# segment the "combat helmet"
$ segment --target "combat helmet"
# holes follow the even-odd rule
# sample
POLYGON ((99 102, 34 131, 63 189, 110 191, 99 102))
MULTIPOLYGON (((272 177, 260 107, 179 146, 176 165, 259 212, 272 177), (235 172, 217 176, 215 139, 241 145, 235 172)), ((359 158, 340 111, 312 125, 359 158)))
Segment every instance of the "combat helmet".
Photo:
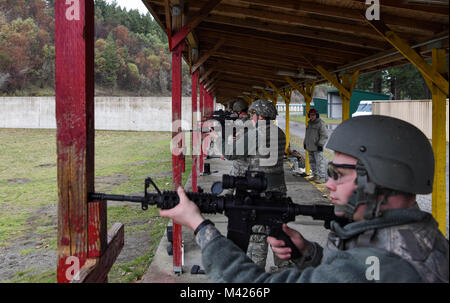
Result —
POLYGON ((356 167, 357 175, 356 183, 358 187, 343 210, 348 219, 352 216, 357 207, 361 204, 367 204, 364 219, 370 219, 381 215, 379 208, 386 200, 389 195, 401 193, 418 194, 430 194, 433 189, 434 167, 434 156, 432 146, 423 132, 413 125, 405 121, 392 117, 376 115, 354 117, 345 121, 338 126, 331 135, 326 147, 337 152, 346 154, 358 159, 356 167), (376 199, 379 194, 384 194, 384 200, 377 205, 376 199))
POLYGON ((249 109, 249 112, 255 111, 257 115, 261 116, 266 119, 273 120, 275 120, 278 113, 276 108, 272 102, 267 100, 261 99, 257 100, 255 100, 251 105, 249 109))
POLYGON ((236 112, 240 112, 247 111, 249 106, 247 102, 241 99, 240 99, 235 102, 234 101, 233 107, 233 111, 236 112))

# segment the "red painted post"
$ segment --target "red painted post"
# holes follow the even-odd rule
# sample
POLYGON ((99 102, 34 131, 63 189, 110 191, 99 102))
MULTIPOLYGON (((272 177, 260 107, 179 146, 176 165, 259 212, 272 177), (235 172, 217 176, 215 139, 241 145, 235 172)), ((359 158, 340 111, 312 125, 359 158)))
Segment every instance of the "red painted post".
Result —
MULTIPOLYGON (((205 114, 206 116, 210 116, 212 113, 212 103, 211 105, 212 99, 210 93, 209 94, 205 88, 204 93, 204 104, 205 114)), ((205 152, 205 158, 208 153, 208 150, 210 146, 211 141, 211 137, 208 135, 203 142, 204 146, 203 148, 205 152)))
POLYGON ((198 108, 197 104, 198 82, 198 70, 192 74, 192 138, 192 168, 191 177, 192 189, 193 193, 198 191, 197 184, 197 167, 198 167, 197 163, 198 159, 199 137, 197 115, 198 108))
POLYGON ((94 192, 94 0, 88 0, 83 1, 55 1, 55 85, 57 137, 58 189, 58 230, 57 243, 58 249, 57 282, 70 282, 76 272, 74 270, 82 267, 88 258, 99 257, 106 247, 106 207, 105 203, 100 202, 87 205, 87 192, 94 192))
MULTIPOLYGON (((182 52, 184 49, 184 43, 180 43, 172 52, 172 137, 173 141, 172 160, 173 183, 174 191, 181 185, 182 162, 180 156, 173 151, 179 146, 174 139, 179 137, 181 130, 181 98, 182 88, 181 84, 182 66, 182 52)), ((182 230, 180 225, 173 222, 173 269, 175 273, 182 273, 182 230)))
MULTIPOLYGON (((199 169, 202 174, 204 171, 204 158, 203 141, 204 137, 203 133, 201 133, 200 138, 200 150, 199 169)), ((204 84, 200 84, 200 112, 201 120, 203 121, 205 116, 204 113, 204 84)), ((201 126, 203 129, 203 123, 202 121, 201 126)))

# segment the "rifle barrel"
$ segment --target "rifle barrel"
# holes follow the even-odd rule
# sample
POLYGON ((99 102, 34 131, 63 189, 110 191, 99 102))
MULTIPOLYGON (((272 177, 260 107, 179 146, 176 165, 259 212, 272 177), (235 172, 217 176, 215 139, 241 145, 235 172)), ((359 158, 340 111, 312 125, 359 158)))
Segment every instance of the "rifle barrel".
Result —
POLYGON ((144 202, 144 196, 140 196, 122 195, 105 194, 101 193, 91 193, 89 196, 89 200, 92 201, 101 201, 105 200, 116 201, 124 201, 140 203, 144 202))

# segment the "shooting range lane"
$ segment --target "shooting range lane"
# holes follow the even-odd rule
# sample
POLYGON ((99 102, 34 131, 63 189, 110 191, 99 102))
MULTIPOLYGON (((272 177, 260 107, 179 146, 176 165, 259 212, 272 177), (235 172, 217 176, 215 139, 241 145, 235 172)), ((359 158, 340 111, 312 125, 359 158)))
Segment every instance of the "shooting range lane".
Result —
MULTIPOLYGON (((194 265, 199 265, 202 271, 204 268, 201 259, 201 253, 200 248, 195 241, 194 236, 192 231, 183 227, 182 234, 184 252, 184 256, 183 274, 178 275, 173 272, 172 263, 173 263, 172 256, 168 255, 167 248, 170 244, 166 234, 161 240, 151 264, 148 270, 142 279, 142 283, 206 283, 210 282, 205 274, 191 274, 191 270, 194 265)), ((294 203, 303 204, 320 204, 329 205, 329 200, 323 197, 323 194, 314 186, 303 178, 298 176, 293 176, 289 166, 285 163, 285 179, 288 191, 287 195, 292 198, 294 203)), ((302 232, 302 233, 308 240, 317 242, 323 246, 326 242, 328 232, 323 226, 323 221, 314 221, 311 217, 298 216, 296 221, 288 224, 290 227, 302 232)), ((230 173, 231 167, 231 161, 225 161, 218 159, 207 159, 204 163, 209 163, 211 168, 211 175, 198 176, 198 186, 202 188, 205 192, 210 192, 211 186, 215 181, 222 181, 222 175, 230 173)), ((226 234, 227 224, 228 220, 226 216, 218 214, 216 215, 205 215, 206 218, 211 220, 224 236, 226 234)), ((273 265, 273 256, 270 248, 267 260, 266 270, 270 270, 273 265)), ((190 177, 184 187, 187 189, 191 189, 191 179, 190 177)))

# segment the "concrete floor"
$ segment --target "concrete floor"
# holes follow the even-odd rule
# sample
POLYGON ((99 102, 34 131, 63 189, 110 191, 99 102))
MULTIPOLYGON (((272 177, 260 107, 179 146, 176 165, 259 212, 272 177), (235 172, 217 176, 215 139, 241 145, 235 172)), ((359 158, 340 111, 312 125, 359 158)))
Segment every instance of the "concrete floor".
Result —
MULTIPOLYGON (((152 262, 147 272, 142 279, 142 283, 207 283, 211 282, 206 275, 202 274, 194 275, 190 273, 193 265, 199 265, 204 270, 201 259, 201 251, 194 239, 193 231, 183 228, 182 233, 184 252, 183 274, 174 274, 173 267, 172 256, 168 256, 167 249, 169 243, 165 234, 162 238, 152 262)), ((324 186, 311 183, 299 176, 294 176, 288 164, 285 162, 285 179, 288 191, 287 193, 294 203, 305 204, 329 204, 330 202, 321 191, 325 190, 324 186)), ((325 244, 328 232, 323 226, 323 221, 315 221, 308 217, 298 216, 296 221, 288 224, 291 228, 296 229, 302 233, 306 239, 317 242, 322 245, 325 244)), ((231 162, 218 159, 209 159, 205 162, 211 164, 211 175, 198 177, 198 185, 206 192, 210 192, 211 185, 217 181, 222 181, 222 174, 228 174, 231 168, 231 162)), ((227 217, 223 215, 207 215, 206 217, 213 221, 222 234, 226 235, 227 217)), ((273 255, 269 248, 266 270, 269 271, 271 266, 273 266, 273 255)), ((185 190, 191 190, 191 181, 190 178, 185 186, 185 190)))

